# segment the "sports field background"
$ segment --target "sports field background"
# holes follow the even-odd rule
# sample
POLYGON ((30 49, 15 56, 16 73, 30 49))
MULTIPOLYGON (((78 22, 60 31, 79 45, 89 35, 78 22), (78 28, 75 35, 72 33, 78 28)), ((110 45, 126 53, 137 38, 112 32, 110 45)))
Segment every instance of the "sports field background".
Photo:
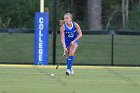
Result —
MULTIPOLYGON (((32 33, 11 33, 13 34, 5 33, 0 33, 0 57, 0 63, 16 63, 21 64, 28 63, 33 64, 34 54, 34 34, 32 33)), ((104 64, 110 65, 111 63, 111 35, 83 35, 82 40, 81 38, 80 43, 77 51, 76 54, 75 64, 87 64, 91 65, 104 64)), ((139 58, 140 51, 139 46, 140 48, 140 38, 139 36, 119 35, 115 35, 114 38, 114 64, 117 65, 140 65, 140 56, 139 58)), ((57 35, 56 53, 56 57, 57 61, 58 63, 58 61, 62 55, 63 52, 62 47, 60 41, 60 37, 61 36, 57 35)), ((52 64, 52 59, 53 61, 52 54, 53 50, 52 45, 53 47, 52 43, 53 41, 51 33, 49 36, 49 63, 52 64)))
POLYGON ((139 93, 140 89, 140 68, 138 67, 111 67, 105 66, 107 67, 99 66, 74 66, 75 74, 70 76, 66 76, 65 73, 65 66, 60 66, 60 68, 56 70, 54 66, 43 66, 23 65, 7 65, 2 64, 4 65, 0 65, 0 93, 139 93), (53 73, 56 76, 52 77, 49 75, 53 73))

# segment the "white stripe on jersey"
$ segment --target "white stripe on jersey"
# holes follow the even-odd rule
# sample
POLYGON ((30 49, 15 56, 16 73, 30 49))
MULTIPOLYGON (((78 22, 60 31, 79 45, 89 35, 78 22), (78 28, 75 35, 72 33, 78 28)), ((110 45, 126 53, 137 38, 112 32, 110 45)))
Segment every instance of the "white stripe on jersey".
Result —
POLYGON ((68 27, 66 23, 65 22, 66 27, 70 29, 70 31, 73 27, 73 23, 71 21, 72 27, 68 27))

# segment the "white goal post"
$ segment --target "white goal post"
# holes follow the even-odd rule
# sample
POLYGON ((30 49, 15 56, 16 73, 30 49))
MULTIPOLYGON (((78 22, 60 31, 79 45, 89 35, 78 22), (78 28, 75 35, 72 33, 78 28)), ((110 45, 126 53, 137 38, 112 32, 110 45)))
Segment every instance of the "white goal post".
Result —
POLYGON ((42 12, 43 14, 44 10, 44 0, 40 0, 40 12, 42 12))

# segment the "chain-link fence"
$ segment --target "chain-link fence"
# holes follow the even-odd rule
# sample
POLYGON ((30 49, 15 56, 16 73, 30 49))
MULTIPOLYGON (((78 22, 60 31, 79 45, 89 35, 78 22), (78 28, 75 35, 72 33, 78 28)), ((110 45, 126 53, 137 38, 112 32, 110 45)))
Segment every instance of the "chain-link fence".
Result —
MULTIPOLYGON (((74 64, 85 65, 140 65, 140 56, 139 58, 140 50, 139 51, 140 44, 140 34, 139 32, 135 32, 119 31, 120 32, 114 31, 83 31, 83 36, 80 41, 80 43, 75 55, 76 56, 74 64)), ((20 31, 16 30, 16 32, 17 33, 13 33, 15 29, 7 30, 7 32, 5 33, 0 33, 0 63, 6 63, 11 64, 15 63, 20 64, 34 64, 34 35, 33 30, 26 30, 22 31, 25 33, 21 33, 21 29, 20 31)), ((56 43, 56 47, 53 47, 53 37, 51 33, 49 35, 49 64, 53 64, 53 48, 56 48, 55 56, 56 58, 55 62, 58 63, 59 60, 63 54, 63 51, 61 43, 59 34, 57 34, 56 43)), ((64 60, 60 63, 65 64, 65 60, 64 60)))

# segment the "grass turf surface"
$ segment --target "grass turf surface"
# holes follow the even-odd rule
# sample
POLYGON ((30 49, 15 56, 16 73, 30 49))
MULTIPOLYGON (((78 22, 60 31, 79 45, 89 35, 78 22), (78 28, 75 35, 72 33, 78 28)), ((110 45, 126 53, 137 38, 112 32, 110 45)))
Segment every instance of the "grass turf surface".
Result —
POLYGON ((140 89, 140 67, 114 67, 88 66, 74 66, 75 74, 70 76, 66 76, 65 73, 65 66, 59 68, 56 71, 55 66, 42 66, 22 65, 0 65, 0 93, 139 93, 140 89), (51 77, 49 73, 52 73, 56 75, 52 77, 51 77))

